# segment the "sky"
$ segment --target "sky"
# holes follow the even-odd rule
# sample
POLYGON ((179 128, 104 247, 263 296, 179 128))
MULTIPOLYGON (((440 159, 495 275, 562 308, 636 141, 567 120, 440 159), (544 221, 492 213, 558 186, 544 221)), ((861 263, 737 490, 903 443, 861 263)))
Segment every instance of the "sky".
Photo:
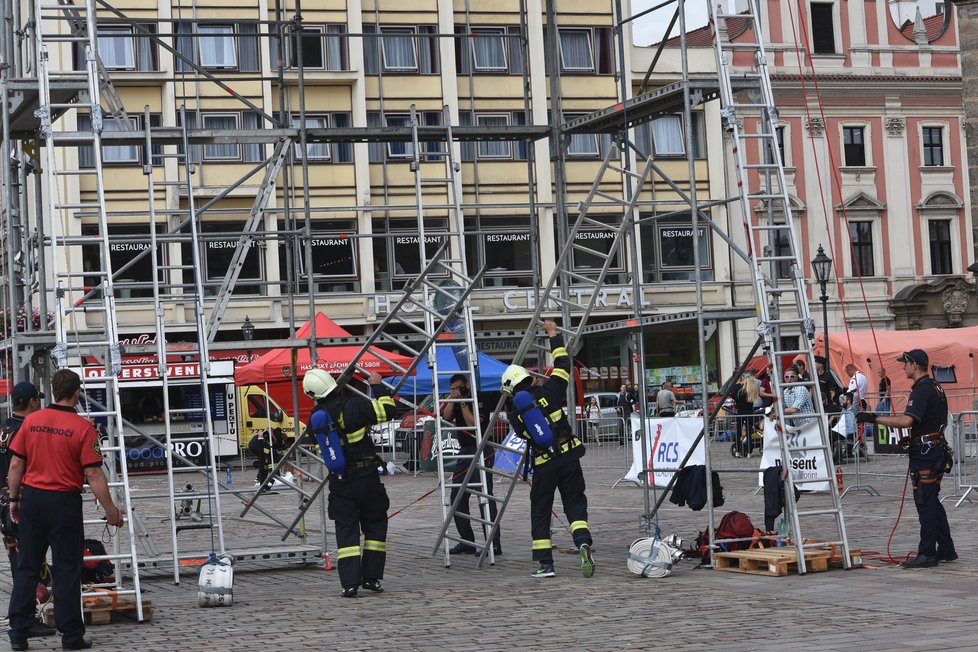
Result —
MULTIPOLYGON (((634 21, 634 41, 636 45, 648 45, 660 41, 664 35, 671 19, 676 10, 676 4, 674 3, 664 8, 660 9, 634 21)), ((685 5, 685 10, 688 32, 707 24, 708 9, 706 4, 707 0, 686 0, 685 5)), ((661 3, 663 0, 631 0, 633 15, 661 3)), ((671 36, 676 36, 680 33, 678 20, 671 36)))

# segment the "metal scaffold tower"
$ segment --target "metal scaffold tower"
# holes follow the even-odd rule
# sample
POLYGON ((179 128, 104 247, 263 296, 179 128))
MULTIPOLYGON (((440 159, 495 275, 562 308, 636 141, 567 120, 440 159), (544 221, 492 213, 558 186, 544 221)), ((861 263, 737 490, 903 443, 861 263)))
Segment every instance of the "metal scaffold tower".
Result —
MULTIPOLYGON (((110 491, 124 510, 126 540, 113 539, 110 554, 92 559, 111 559, 117 569, 109 586, 119 595, 134 596, 139 621, 143 614, 136 548, 138 516, 133 506, 126 462, 127 454, 119 390, 119 376, 122 360, 118 334, 112 267, 108 243, 101 140, 103 114, 96 45, 95 1, 89 0, 83 5, 51 4, 38 0, 34 5, 36 20, 36 54, 40 133, 43 140, 42 161, 45 171, 45 214, 48 226, 50 275, 54 283, 56 341, 52 356, 58 368, 82 367, 89 356, 95 358, 104 370, 105 405, 95 410, 89 398, 85 399, 85 415, 106 424, 108 438, 101 449, 106 458, 110 491), (60 102, 53 98, 52 88, 60 83, 83 83, 92 127, 84 144, 90 148, 95 162, 94 169, 84 171, 73 167, 72 157, 54 141, 53 122, 68 109, 76 108, 76 104, 60 102), (86 172, 95 176, 95 193, 76 202, 68 198, 66 188, 69 179, 86 172), (56 43, 76 43, 84 53, 84 70, 63 70, 56 43), (97 217, 97 230, 94 236, 73 237, 69 227, 77 212, 87 212, 97 217), (81 264, 82 246, 95 240, 97 256, 81 264), (127 564, 132 566, 132 586, 126 585, 120 569, 127 564)), ((86 520, 86 525, 100 524, 100 519, 86 520)), ((86 397, 91 396, 86 383, 82 381, 86 397)))

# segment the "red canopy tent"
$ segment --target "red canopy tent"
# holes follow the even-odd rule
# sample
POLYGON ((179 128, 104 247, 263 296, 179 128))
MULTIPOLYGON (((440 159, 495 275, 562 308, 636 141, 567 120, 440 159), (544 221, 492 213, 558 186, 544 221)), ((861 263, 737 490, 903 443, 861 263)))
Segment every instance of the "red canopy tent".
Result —
MULTIPOLYGON (((262 387, 286 412, 293 413, 291 384, 294 377, 299 384, 306 372, 315 367, 324 369, 335 375, 345 370, 362 347, 357 345, 318 346, 316 364, 312 365, 309 347, 273 349, 248 364, 242 365, 235 370, 235 384, 240 385, 256 385, 262 387)), ((388 360, 403 367, 408 367, 412 363, 412 358, 375 347, 380 357, 368 353, 359 359, 359 366, 368 371, 375 371, 383 375, 391 375, 401 373, 384 360, 388 360)), ((351 337, 353 336, 320 311, 315 317, 316 338, 334 338, 351 337)), ((312 407, 311 401, 302 394, 301 387, 299 393, 301 415, 306 416, 312 407)), ((296 331, 296 339, 310 337, 312 329, 310 321, 296 331)))

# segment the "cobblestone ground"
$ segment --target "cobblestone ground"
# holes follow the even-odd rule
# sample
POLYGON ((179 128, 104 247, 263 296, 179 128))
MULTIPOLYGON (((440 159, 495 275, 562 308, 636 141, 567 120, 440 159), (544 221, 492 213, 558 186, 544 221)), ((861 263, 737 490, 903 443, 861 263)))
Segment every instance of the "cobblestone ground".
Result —
MULTIPOLYGON (((589 455, 586 471, 597 571, 593 579, 582 578, 563 517, 555 521, 554 541, 562 549, 556 558, 557 578, 541 580, 531 578, 527 485, 518 485, 503 522, 503 554, 494 566, 476 569, 472 556, 454 560, 450 568, 430 552, 442 521, 438 491, 412 504, 436 485, 433 475, 386 477, 393 511, 404 509, 390 520, 386 592, 342 599, 337 574, 312 565, 261 562, 241 563, 235 568, 233 608, 205 609, 197 607, 196 576, 191 570, 177 586, 169 572, 143 573, 143 590, 155 607, 151 622, 91 626, 87 634, 101 650, 292 650, 303 649, 372 650, 411 649, 488 650, 522 648, 537 650, 613 650, 647 647, 693 650, 879 650, 974 649, 978 616, 972 604, 978 573, 974 505, 947 506, 960 560, 934 569, 910 571, 869 559, 870 568, 774 578, 713 571, 682 561, 667 579, 642 579, 628 572, 625 563, 628 545, 639 536, 644 504, 643 491, 627 484, 611 487, 624 472, 621 452, 609 443, 589 455)), ((895 474, 863 478, 883 495, 851 494, 844 501, 851 546, 867 551, 884 551, 899 508, 904 479, 895 474)), ((232 550, 282 547, 279 529, 254 512, 240 519, 241 502, 223 496, 227 547, 232 550)), ((722 473, 727 503, 718 511, 746 511, 758 525, 763 523, 763 497, 755 495, 756 473, 722 473)), ((659 520, 664 534, 676 532, 690 542, 704 526, 705 515, 666 503, 659 520)), ((148 498, 136 504, 157 544, 169 547, 165 500, 148 498)), ((894 556, 904 557, 916 544, 916 515, 909 495, 890 547, 894 556)), ((723 471, 756 469, 757 460, 733 460, 726 444, 716 443, 711 449, 723 471)), ((284 492, 262 498, 259 504, 285 518, 294 513, 295 495, 284 492)), ((210 550, 206 531, 181 532, 181 549, 210 550)), ((140 496, 161 490, 164 481, 158 475, 135 478, 140 496)), ((31 650, 61 649, 58 638, 31 639, 31 650)), ((319 542, 319 510, 312 510, 307 526, 311 538, 319 542)), ((9 596, 10 575, 5 563, 0 574, 0 601, 9 596)), ((235 487, 250 486, 253 472, 236 470, 235 487)), ((804 533, 815 538, 829 533, 812 522, 804 533)), ((886 464, 890 472, 900 465, 876 458, 865 468, 886 464)), ((804 496, 806 507, 826 502, 824 498, 804 496)), ((332 526, 326 523, 327 542, 333 547, 332 526)))

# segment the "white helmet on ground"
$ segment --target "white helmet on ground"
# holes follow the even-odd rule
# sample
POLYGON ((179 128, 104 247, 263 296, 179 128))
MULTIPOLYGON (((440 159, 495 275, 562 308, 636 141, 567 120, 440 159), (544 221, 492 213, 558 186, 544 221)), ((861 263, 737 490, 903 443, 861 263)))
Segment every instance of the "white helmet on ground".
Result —
POLYGON ((518 385, 530 376, 526 369, 520 365, 510 364, 501 376, 501 392, 512 394, 518 385))
POLYGON ((305 394, 316 400, 324 398, 332 392, 336 386, 336 381, 329 373, 321 369, 312 369, 303 377, 303 390, 305 394))

